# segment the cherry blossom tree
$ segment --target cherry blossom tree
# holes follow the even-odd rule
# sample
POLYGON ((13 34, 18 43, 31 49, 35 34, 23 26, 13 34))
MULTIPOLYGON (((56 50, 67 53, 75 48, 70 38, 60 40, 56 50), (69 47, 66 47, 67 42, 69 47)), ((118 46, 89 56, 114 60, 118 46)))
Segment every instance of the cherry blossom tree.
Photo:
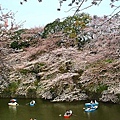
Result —
POLYGON ((2 8, 1 4, 0 7, 0 30, 4 30, 2 29, 7 30, 8 29, 13 30, 17 29, 21 27, 22 27, 22 26, 25 21, 24 22, 16 23, 15 20, 15 16, 17 12, 15 13, 10 10, 5 9, 7 8, 2 8))

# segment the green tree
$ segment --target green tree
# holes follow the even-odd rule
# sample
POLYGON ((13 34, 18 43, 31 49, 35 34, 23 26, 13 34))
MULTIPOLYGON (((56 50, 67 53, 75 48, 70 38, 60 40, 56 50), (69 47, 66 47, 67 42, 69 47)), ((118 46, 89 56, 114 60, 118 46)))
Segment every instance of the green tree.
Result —
POLYGON ((77 43, 78 48, 81 48, 86 42, 86 41, 90 40, 90 38, 91 36, 83 30, 87 27, 88 27, 89 24, 91 20, 91 16, 90 15, 85 13, 80 13, 82 14, 77 14, 72 16, 66 17, 65 20, 64 20, 61 22, 57 20, 54 21, 54 22, 47 24, 44 28, 44 30, 41 37, 43 38, 47 38, 48 35, 51 34, 55 33, 60 32, 62 33, 64 37, 71 39, 75 39, 72 45, 73 46, 75 46, 77 43))
POLYGON ((67 17, 64 21, 60 22, 61 21, 55 21, 46 25, 44 28, 44 31, 42 37, 44 38, 48 37, 46 36, 53 33, 56 33, 62 31, 62 33, 63 33, 70 38, 76 38, 77 36, 77 35, 81 34, 82 30, 84 30, 84 27, 85 29, 91 20, 91 18, 89 14, 82 13, 80 14, 79 14, 72 16, 67 17))

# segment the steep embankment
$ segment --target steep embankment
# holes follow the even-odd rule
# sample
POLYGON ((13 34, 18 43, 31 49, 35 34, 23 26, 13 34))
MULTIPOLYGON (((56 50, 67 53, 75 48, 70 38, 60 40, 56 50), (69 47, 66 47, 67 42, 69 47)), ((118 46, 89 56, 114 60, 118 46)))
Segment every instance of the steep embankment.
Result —
POLYGON ((120 45, 119 41, 120 37, 117 36, 110 40, 108 36, 98 40, 93 40, 88 44, 86 44, 82 50, 79 50, 75 47, 71 47, 66 45, 66 44, 59 47, 55 44, 62 39, 59 35, 58 37, 54 37, 46 39, 38 39, 36 46, 30 47, 21 51, 14 51, 9 48, 5 48, 1 47, 0 78, 0 97, 18 97, 25 98, 34 97, 52 100, 53 101, 71 101, 78 100, 95 99, 106 102, 109 101, 109 102, 120 103, 120 66, 119 51, 120 45))

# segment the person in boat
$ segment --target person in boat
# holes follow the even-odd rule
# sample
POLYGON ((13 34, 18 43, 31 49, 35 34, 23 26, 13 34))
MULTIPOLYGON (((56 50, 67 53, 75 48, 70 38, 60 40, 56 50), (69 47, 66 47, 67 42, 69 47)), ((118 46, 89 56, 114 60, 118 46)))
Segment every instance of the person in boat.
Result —
POLYGON ((73 112, 71 110, 66 110, 66 115, 69 115, 73 112))
POLYGON ((69 115, 71 113, 68 111, 66 111, 66 115, 69 115))
POLYGON ((98 101, 97 103, 96 99, 94 103, 96 103, 97 105, 98 101))
POLYGON ((93 104, 95 103, 91 100, 91 102, 89 103, 93 104))
POLYGON ((33 100, 29 103, 34 104, 35 104, 35 100, 33 100))

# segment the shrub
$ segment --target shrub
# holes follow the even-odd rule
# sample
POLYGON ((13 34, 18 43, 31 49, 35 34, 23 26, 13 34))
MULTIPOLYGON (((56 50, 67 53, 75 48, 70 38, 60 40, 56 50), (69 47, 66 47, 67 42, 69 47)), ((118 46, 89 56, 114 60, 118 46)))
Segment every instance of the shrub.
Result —
POLYGON ((13 41, 10 45, 11 48, 16 49, 20 49, 25 48, 30 46, 29 42, 26 41, 22 42, 19 43, 19 42, 15 40, 16 41, 13 41))
POLYGON ((15 49, 19 49, 19 46, 18 41, 13 41, 10 46, 11 48, 15 49))
POLYGON ((27 75, 30 71, 31 70, 25 69, 21 69, 18 71, 22 74, 27 75))
POLYGON ((8 89, 11 93, 15 93, 17 88, 18 88, 18 84, 15 82, 13 82, 9 84, 8 89))
POLYGON ((13 82, 9 84, 7 88, 3 91, 2 95, 6 97, 11 97, 15 96, 15 93, 18 87, 18 83, 14 82, 13 82))
POLYGON ((105 62, 110 63, 114 62, 113 61, 112 59, 106 59, 105 62))
POLYGON ((101 84, 97 86, 95 91, 96 93, 100 93, 104 91, 105 90, 107 90, 108 86, 104 84, 101 84))
POLYGON ((27 91, 27 97, 30 98, 36 98, 36 89, 34 88, 29 88, 27 91))

